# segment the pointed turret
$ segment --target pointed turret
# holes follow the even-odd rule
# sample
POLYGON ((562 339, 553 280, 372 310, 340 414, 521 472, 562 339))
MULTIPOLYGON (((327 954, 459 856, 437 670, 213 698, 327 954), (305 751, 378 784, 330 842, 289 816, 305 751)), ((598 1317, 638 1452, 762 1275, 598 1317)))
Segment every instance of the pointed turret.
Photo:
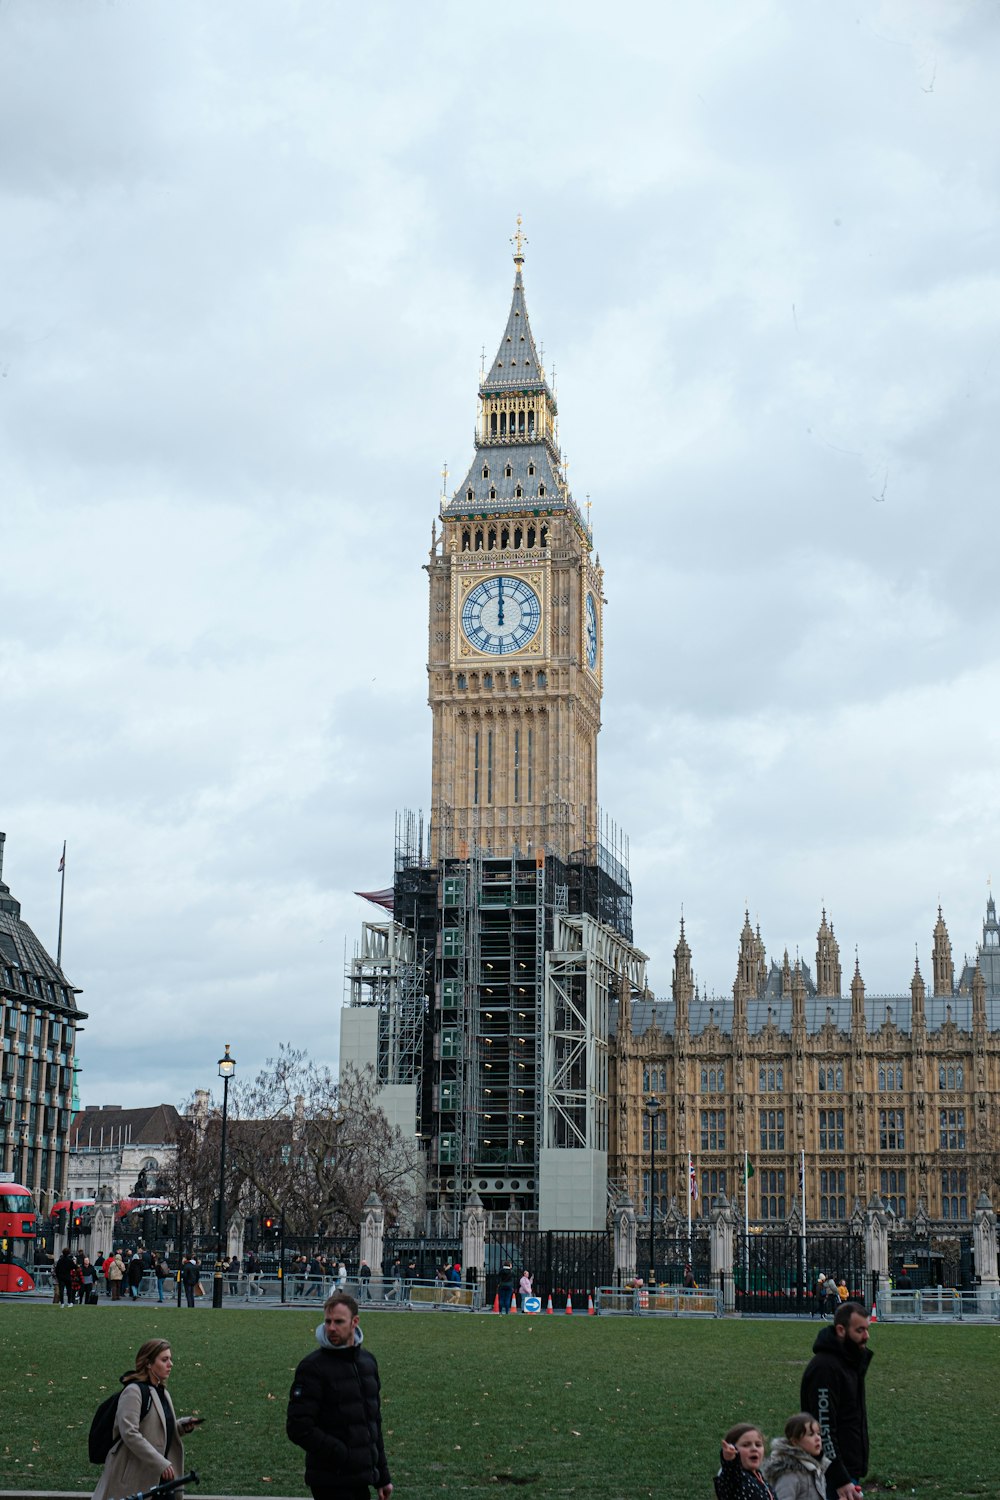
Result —
POLYGON ((954 967, 951 944, 947 928, 942 916, 942 909, 939 903, 937 920, 933 932, 933 946, 932 969, 933 994, 951 996, 954 991, 954 967))
POLYGON ((782 997, 790 996, 792 984, 792 973, 789 955, 787 946, 784 951, 781 975, 781 993, 782 997))
POLYGON ((919 967, 919 954, 916 955, 914 972, 911 982, 911 994, 912 1018, 914 1027, 923 1025, 925 1017, 926 986, 919 967))
POLYGON ((675 1005, 676 1023, 677 1030, 686 1030, 688 1025, 688 1008, 694 993, 694 986, 691 951, 685 935, 684 919, 682 914, 680 921, 680 936, 674 951, 674 963, 672 981, 672 994, 675 1005))
POLYGON ((977 964, 972 980, 972 1013, 973 1031, 986 1031, 986 1001, 987 985, 981 967, 977 964))
POLYGON ((851 985, 851 995, 852 1031, 863 1034, 865 1027, 865 986, 860 972, 859 959, 856 952, 855 970, 851 985))
POLYGON ((738 1006, 745 1006, 745 1002, 757 994, 757 947, 749 919, 749 912, 746 908, 744 922, 740 937, 737 972, 733 987, 734 1003, 738 1006))
POLYGON ((839 997, 841 993, 842 977, 839 953, 839 945, 835 937, 832 923, 828 923, 825 905, 822 910, 821 922, 817 935, 816 972, 817 994, 822 997, 831 996, 839 997))
POLYGON ((799 959, 797 957, 791 980, 792 1018, 793 1031, 797 1032, 805 1028, 805 1000, 807 992, 807 988, 799 959))

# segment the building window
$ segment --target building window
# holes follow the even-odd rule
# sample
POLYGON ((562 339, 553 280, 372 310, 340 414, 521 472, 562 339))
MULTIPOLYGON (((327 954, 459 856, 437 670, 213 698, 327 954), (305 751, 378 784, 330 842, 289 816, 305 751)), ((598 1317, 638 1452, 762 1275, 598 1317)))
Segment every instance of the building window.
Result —
MULTIPOLYGON (((653 1147, 653 1151, 667 1151, 667 1114, 662 1109, 656 1118, 653 1147)), ((650 1149, 650 1119, 647 1113, 643 1109, 643 1125, 642 1140, 643 1148, 647 1153, 650 1149)))
POLYGON ((952 1091, 964 1088, 964 1071, 961 1065, 956 1066, 939 1067, 939 1089, 952 1091))
POLYGON ((888 1209, 899 1218, 905 1218, 907 1213, 906 1178, 905 1171, 896 1169, 882 1169, 880 1176, 880 1190, 881 1196, 888 1209))
POLYGON ((844 1139, 844 1111, 841 1109, 819 1110, 819 1150, 827 1152, 843 1152, 845 1148, 844 1139))
POLYGON ((464 952, 464 934, 462 928, 444 928, 442 932, 442 951, 444 957, 460 957, 464 952))
POLYGON ((648 1093, 658 1091, 662 1094, 666 1089, 666 1067, 647 1067, 643 1071, 643 1092, 648 1093))
POLYGON ((841 1221, 846 1219, 846 1171, 842 1169, 820 1170, 820 1218, 825 1221, 841 1221))
POLYGON ((820 1063, 818 1071, 818 1087, 820 1091, 834 1092, 843 1090, 843 1065, 836 1065, 820 1063))
MULTIPOLYGON (((514 730, 513 760, 513 799, 516 804, 520 801, 520 730, 514 730)), ((511 675, 511 686, 518 686, 514 679, 516 674, 511 675)))
POLYGON ((901 1151, 905 1149, 904 1112, 898 1109, 879 1110, 879 1126, 880 1150, 887 1151, 901 1151))
POLYGON ((783 1067, 766 1066, 762 1065, 759 1070, 759 1092, 782 1092, 784 1088, 783 1075, 783 1067))
POLYGON ((786 1218, 785 1195, 785 1170, 764 1169, 760 1174, 760 1216, 762 1220, 782 1221, 786 1218))
POLYGON ((483 672, 482 685, 483 689, 490 690, 493 688, 493 674, 489 672, 483 672))
MULTIPOLYGON (((493 800, 494 742, 494 735, 491 729, 487 734, 487 802, 491 804, 493 800)), ((490 685, 492 685, 492 679, 490 675, 490 685)))
POLYGON ((880 1065, 878 1072, 878 1088, 880 1092, 901 1092, 903 1088, 903 1072, 902 1065, 880 1065))
POLYGON ((701 1175, 701 1195, 704 1204, 710 1207, 720 1195, 726 1193, 727 1189, 726 1181, 727 1177, 725 1168, 715 1170, 703 1171, 701 1175))
POLYGON ((940 1121, 940 1150, 960 1150, 965 1149, 965 1109, 943 1109, 939 1111, 940 1121))
POLYGON ((473 777, 473 801, 477 806, 479 802, 479 781, 480 759, 480 733, 477 731, 474 736, 473 777))
POLYGON ((702 1093, 725 1093, 725 1069, 723 1065, 716 1067, 702 1067, 700 1076, 702 1093))
POLYGON ((441 1031, 441 1059, 455 1059, 459 1056, 460 1032, 455 1028, 448 1028, 441 1031))
MULTIPOLYGON (((654 1210, 657 1216, 661 1216, 665 1214, 669 1206, 668 1181, 668 1170, 654 1170, 653 1177, 654 1210)), ((649 1218, 649 1198, 650 1174, 647 1169, 642 1175, 642 1216, 649 1218)))
POLYGON ((759 1111, 760 1141, 760 1151, 783 1151, 785 1147, 784 1110, 772 1110, 759 1111))
POLYGON ((963 1220, 968 1218, 967 1169, 943 1169, 941 1174, 942 1186, 942 1218, 948 1220, 963 1220))
POLYGON ((465 673, 457 673, 456 685, 458 690, 463 691, 467 690, 467 677, 465 673))
POLYGON ((700 1114, 701 1126, 701 1151, 721 1151, 726 1149, 725 1132, 725 1110, 702 1110, 700 1114))

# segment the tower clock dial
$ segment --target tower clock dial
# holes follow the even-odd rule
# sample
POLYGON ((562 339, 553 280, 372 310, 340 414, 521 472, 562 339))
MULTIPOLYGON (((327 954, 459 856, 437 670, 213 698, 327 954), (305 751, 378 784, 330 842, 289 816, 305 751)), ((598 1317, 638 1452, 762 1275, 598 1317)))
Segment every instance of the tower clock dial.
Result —
POLYGON ((598 648, 598 631, 597 612, 593 594, 588 592, 586 597, 585 612, 586 655, 589 668, 594 671, 596 667, 598 648))
POLYGON ((495 576, 484 580, 471 590, 462 605, 461 622, 464 635, 474 649, 487 654, 502 655, 520 651, 529 645, 539 629, 541 618, 541 608, 538 596, 524 579, 508 576, 495 576))

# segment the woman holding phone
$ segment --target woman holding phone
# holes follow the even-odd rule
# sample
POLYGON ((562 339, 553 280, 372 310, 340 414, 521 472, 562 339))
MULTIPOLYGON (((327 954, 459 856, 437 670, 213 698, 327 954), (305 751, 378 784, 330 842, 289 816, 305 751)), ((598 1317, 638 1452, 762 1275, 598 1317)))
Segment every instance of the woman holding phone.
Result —
POLYGON ((192 1431, 204 1419, 193 1416, 177 1418, 166 1385, 172 1370, 172 1355, 169 1341, 162 1339, 146 1340, 137 1352, 134 1369, 120 1377, 123 1388, 119 1397, 114 1426, 114 1439, 92 1500, 110 1500, 150 1489, 159 1483, 175 1479, 184 1473, 184 1452, 181 1437, 192 1431))

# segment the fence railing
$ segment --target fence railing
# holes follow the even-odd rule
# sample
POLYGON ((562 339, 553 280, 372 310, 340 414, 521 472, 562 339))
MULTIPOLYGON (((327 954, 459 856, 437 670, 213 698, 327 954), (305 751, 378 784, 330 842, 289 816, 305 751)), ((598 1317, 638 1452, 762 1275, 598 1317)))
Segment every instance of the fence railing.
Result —
POLYGON ((876 1297, 877 1319, 888 1322, 969 1321, 981 1322, 1000 1320, 1000 1287, 993 1286, 962 1290, 941 1287, 927 1288, 917 1291, 881 1290, 876 1297))
POLYGON ((595 1296, 595 1312, 604 1315, 662 1316, 708 1316, 717 1317, 723 1314, 723 1297, 720 1291, 679 1286, 626 1287, 598 1287, 595 1296))

